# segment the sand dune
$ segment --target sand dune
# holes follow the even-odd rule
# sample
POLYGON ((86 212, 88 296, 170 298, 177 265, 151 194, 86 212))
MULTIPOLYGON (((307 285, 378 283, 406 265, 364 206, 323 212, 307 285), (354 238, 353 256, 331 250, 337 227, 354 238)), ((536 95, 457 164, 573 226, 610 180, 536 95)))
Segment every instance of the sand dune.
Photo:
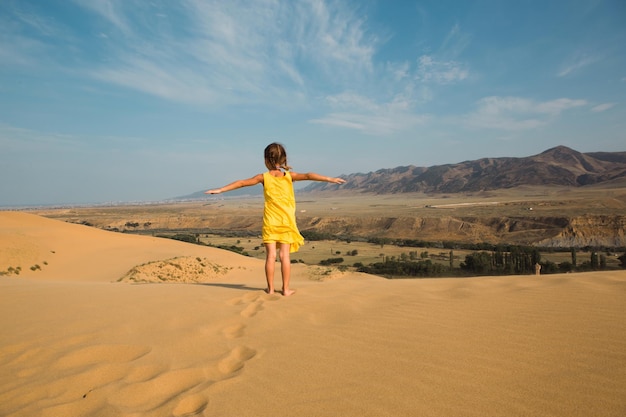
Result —
POLYGON ((17 212, 0 212, 0 271, 21 266, 20 275, 0 276, 0 416, 545 416, 622 416, 626 414, 626 272, 495 278, 419 280, 388 280, 360 274, 327 275, 319 268, 294 265, 293 285, 299 292, 292 298, 264 294, 263 262, 224 251, 162 239, 107 232, 17 212), (166 284, 116 282, 142 263, 144 278, 169 268, 175 272, 161 273, 166 284))

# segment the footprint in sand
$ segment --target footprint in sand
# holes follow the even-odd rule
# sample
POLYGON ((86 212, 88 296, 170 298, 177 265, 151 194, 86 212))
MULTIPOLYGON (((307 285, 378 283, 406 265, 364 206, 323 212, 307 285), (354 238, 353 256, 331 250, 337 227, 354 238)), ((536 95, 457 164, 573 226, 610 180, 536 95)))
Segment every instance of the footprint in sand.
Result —
POLYGON ((267 294, 263 295, 263 299, 266 301, 276 301, 281 299, 281 295, 275 293, 273 294, 267 294))
POLYGON ((208 404, 208 400, 201 394, 197 394, 182 399, 173 410, 173 416, 178 417, 193 416, 201 413, 206 408, 208 404))
POLYGON ((263 303, 266 301, 276 301, 282 298, 277 294, 267 294, 264 292, 255 292, 253 293, 249 293, 241 297, 236 298, 229 301, 229 304, 233 305, 237 305, 245 303, 249 303, 241 313, 242 316, 247 318, 255 316, 259 311, 263 309, 263 303))
POLYGON ((256 355, 256 351, 245 346, 237 346, 223 359, 218 363, 218 368, 221 373, 226 375, 234 373, 242 368, 243 368, 245 362, 252 358, 256 355))
POLYGON ((248 305, 245 309, 240 312, 241 316, 248 318, 255 316, 257 313, 263 309, 263 300, 258 300, 248 305))
POLYGON ((227 339, 233 339, 241 337, 244 335, 244 331, 246 327, 246 325, 239 323, 240 324, 233 325, 226 328, 222 331, 222 332, 227 339))
POLYGON ((260 296, 260 295, 264 293, 258 292, 251 292, 247 293, 243 296, 234 298, 228 301, 228 304, 233 305, 239 305, 244 303, 248 303, 256 301, 260 296))

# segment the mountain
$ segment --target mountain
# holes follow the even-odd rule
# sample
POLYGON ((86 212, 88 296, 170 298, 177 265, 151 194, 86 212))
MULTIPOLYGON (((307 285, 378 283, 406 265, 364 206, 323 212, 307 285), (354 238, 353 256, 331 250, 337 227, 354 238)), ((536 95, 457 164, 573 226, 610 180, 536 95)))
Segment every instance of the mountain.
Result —
MULTIPOLYGON (((452 193, 481 191, 515 187, 524 185, 579 186, 603 183, 626 178, 626 152, 605 152, 581 153, 564 146, 558 146, 533 156, 519 158, 507 157, 482 159, 457 163, 427 167, 406 166, 366 173, 359 173, 342 176, 348 182, 340 187, 345 190, 383 194, 417 192, 452 193)), ((325 183, 314 183, 300 190, 303 192, 313 192, 337 189, 337 185, 325 183)))

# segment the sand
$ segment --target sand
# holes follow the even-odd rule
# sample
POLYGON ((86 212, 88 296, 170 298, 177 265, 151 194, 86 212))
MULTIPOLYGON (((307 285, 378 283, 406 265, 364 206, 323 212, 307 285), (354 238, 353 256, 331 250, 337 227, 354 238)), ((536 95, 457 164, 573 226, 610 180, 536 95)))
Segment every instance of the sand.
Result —
POLYGON ((498 277, 461 279, 389 280, 362 274, 327 273, 327 269, 294 264, 292 286, 299 291, 292 297, 264 294, 263 261, 216 249, 156 238, 108 232, 19 212, 0 212, 0 271, 21 266, 20 275, 0 276, 0 416, 541 416, 626 416, 626 271, 543 276, 498 277), (139 265, 143 275, 125 275, 139 265))

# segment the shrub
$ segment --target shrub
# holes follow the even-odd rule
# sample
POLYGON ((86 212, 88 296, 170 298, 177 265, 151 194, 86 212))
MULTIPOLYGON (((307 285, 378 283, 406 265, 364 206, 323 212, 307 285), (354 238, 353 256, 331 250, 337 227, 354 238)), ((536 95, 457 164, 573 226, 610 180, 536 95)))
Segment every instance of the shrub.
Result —
POLYGON ((335 240, 336 236, 330 233, 320 232, 313 230, 303 230, 302 229, 301 234, 307 241, 310 241, 335 240))
POLYGON ((549 261, 546 260, 545 262, 541 262, 541 274, 551 274, 558 273, 559 271, 559 267, 556 263, 549 261))
POLYGON ((559 272, 564 273, 568 273, 573 271, 574 270, 574 266, 571 262, 565 261, 558 265, 559 272))
POLYGON ((198 239, 195 235, 189 234, 176 234, 174 235, 157 235, 156 237, 168 238, 171 239, 185 242, 190 243, 199 244, 198 239))
POLYGON ((331 258, 324 260, 320 261, 319 265, 327 266, 333 264, 341 263, 345 260, 344 259, 340 257, 338 258, 331 258))
POLYGON ((360 267, 356 270, 362 272, 391 277, 420 277, 441 276, 445 271, 445 266, 435 263, 429 260, 415 262, 411 261, 392 261, 380 262, 360 267))

